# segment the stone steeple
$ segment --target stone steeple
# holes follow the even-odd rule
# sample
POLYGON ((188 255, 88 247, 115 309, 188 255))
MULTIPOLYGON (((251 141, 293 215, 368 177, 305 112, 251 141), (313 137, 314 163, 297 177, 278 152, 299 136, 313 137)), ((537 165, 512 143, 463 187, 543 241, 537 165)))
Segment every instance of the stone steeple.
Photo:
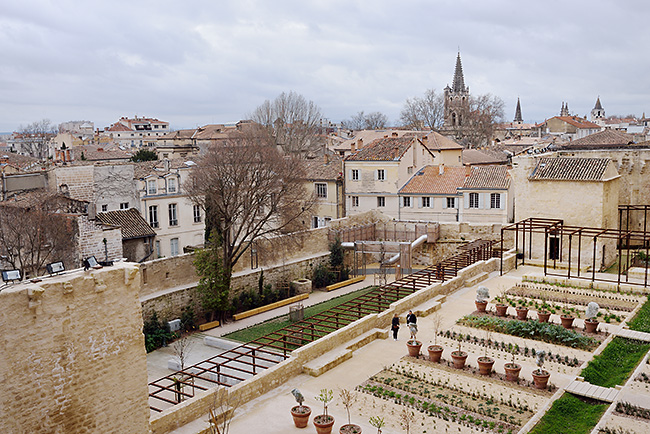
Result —
POLYGON ((592 122, 600 119, 604 119, 605 117, 605 111, 601 104, 599 96, 598 97, 596 103, 594 107, 591 111, 591 114, 590 119, 592 122))
POLYGON ((520 103, 520 99, 518 98, 515 115, 514 120, 514 122, 518 123, 522 123, 523 121, 521 111, 520 103))
POLYGON ((460 52, 458 52, 455 69, 452 88, 453 92, 469 92, 469 89, 465 87, 464 77, 461 59, 460 52))
POLYGON ((568 103, 562 102, 562 107, 560 112, 560 116, 570 116, 569 108, 568 107, 568 103))

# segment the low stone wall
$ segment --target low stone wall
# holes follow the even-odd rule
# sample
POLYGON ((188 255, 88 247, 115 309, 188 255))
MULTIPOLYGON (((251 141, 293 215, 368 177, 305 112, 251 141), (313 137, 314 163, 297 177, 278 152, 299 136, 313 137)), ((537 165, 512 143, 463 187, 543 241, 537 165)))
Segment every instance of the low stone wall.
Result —
MULTIPOLYGON (((438 283, 418 291, 403 299, 391 304, 390 308, 380 313, 367 315, 343 328, 293 351, 290 358, 255 376, 230 388, 227 392, 234 395, 242 402, 247 402, 285 383, 288 379, 301 373, 303 365, 375 328, 388 328, 395 312, 399 315, 431 299, 439 294, 447 294, 465 286, 465 282, 478 274, 499 271, 500 261, 497 257, 486 261, 478 262, 463 270, 453 279, 442 283, 438 283)), ((209 408, 215 405, 217 393, 223 393, 221 388, 216 388, 200 394, 159 414, 152 416, 151 421, 152 434, 165 434, 188 423, 201 418, 206 420, 209 408)), ((514 268, 514 251, 504 254, 504 273, 514 268)))
POLYGON ((158 259, 142 263, 140 266, 142 283, 140 297, 143 297, 170 288, 196 283, 198 280, 193 263, 194 259, 194 254, 190 253, 171 257, 158 259))

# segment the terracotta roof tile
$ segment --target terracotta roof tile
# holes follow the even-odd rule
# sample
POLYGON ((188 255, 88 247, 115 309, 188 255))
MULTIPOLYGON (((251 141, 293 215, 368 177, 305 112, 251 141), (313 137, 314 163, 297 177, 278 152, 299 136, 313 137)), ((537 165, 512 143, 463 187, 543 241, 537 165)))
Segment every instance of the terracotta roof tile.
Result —
POLYGON ((132 208, 127 210, 119 210, 102 213, 98 213, 96 216, 96 220, 106 225, 109 225, 121 227, 123 240, 148 237, 152 237, 156 235, 155 231, 151 227, 140 214, 137 209, 132 208))
POLYGON ((416 139, 411 137, 384 137, 373 141, 346 158, 346 160, 355 161, 399 161, 404 154, 411 146, 416 139))
POLYGON ((453 140, 438 133, 433 131, 429 131, 422 139, 423 143, 431 150, 439 150, 460 149, 464 149, 461 145, 457 143, 453 140))
POLYGON ((343 172, 342 157, 335 155, 328 155, 328 162, 326 163, 323 157, 307 160, 306 160, 305 165, 306 179, 313 180, 336 180, 343 172))
POLYGON ((562 157, 547 157, 540 158, 536 166, 530 175, 528 180, 551 180, 574 181, 598 181, 602 180, 610 160, 607 158, 584 158, 562 157))
POLYGON ((507 155, 502 150, 487 150, 467 149, 462 150, 462 161, 464 165, 494 164, 507 163, 508 161, 507 155))
POLYGON ((577 128, 586 129, 600 129, 600 126, 585 119, 575 116, 557 116, 556 118, 561 120, 574 126, 577 128))
POLYGON ((462 187, 466 177, 467 171, 466 167, 444 167, 442 175, 440 172, 440 166, 437 165, 433 166, 426 166, 419 171, 400 189, 400 193, 423 194, 457 194, 457 189, 462 187))
POLYGON ((510 180, 506 166, 502 165, 490 165, 486 166, 475 166, 471 168, 471 173, 465 180, 463 187, 465 189, 505 189, 509 188, 510 180))
POLYGON ((625 133, 609 129, 592 134, 585 137, 565 143, 559 149, 586 149, 620 147, 625 147, 631 144, 634 144, 634 140, 633 136, 625 133))

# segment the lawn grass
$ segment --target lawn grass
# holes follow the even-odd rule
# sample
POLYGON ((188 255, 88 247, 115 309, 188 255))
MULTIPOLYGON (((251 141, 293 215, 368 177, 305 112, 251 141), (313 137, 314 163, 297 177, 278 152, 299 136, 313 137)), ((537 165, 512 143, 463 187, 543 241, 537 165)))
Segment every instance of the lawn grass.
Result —
POLYGON ((613 387, 616 385, 622 385, 629 376, 634 370, 640 361, 650 348, 650 343, 642 342, 620 337, 615 337, 600 354, 595 357, 582 372, 581 375, 586 381, 594 385, 605 387, 613 387))
MULTIPOLYGON (((286 314, 246 328, 224 335, 224 337, 230 339, 242 342, 249 342, 288 326, 292 324, 288 318, 288 314, 286 314)), ((376 287, 370 286, 359 290, 339 296, 312 306, 305 307, 304 314, 305 319, 323 312, 336 306, 368 293, 376 287)))
POLYGON ((532 434, 550 434, 567 433, 576 434, 589 433, 598 422, 609 405, 608 403, 598 404, 592 404, 569 393, 564 393, 559 399, 554 402, 552 406, 529 433, 532 434))
POLYGON ((647 300, 634 318, 628 322, 629 328, 633 330, 650 333, 650 300, 647 300))

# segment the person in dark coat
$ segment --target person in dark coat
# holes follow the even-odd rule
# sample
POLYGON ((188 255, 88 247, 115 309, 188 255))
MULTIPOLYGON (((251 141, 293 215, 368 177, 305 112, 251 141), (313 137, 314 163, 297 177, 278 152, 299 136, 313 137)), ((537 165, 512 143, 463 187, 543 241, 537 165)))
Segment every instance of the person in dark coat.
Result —
POLYGON ((395 313, 393 318, 392 319, 392 324, 391 329, 393 333, 393 337, 396 342, 398 340, 397 337, 400 325, 399 324, 399 318, 397 314, 395 313))
POLYGON ((411 335, 411 339, 414 340, 416 339, 416 335, 418 331, 417 324, 417 319, 414 313, 410 310, 406 318, 407 325, 409 329, 411 335))

